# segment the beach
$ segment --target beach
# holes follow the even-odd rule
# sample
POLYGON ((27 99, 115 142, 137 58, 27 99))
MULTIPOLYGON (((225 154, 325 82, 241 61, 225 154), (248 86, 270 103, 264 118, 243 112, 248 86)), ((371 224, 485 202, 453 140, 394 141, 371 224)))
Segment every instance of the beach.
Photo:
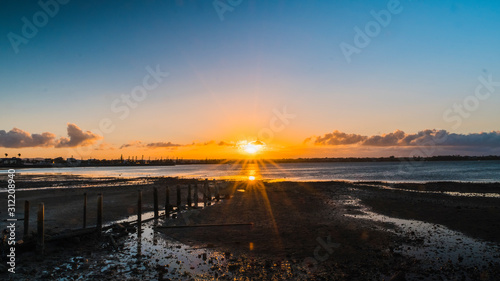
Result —
MULTIPOLYGON (((452 183, 389 184, 378 182, 300 182, 218 181, 222 199, 204 208, 186 209, 170 217, 144 223, 140 240, 126 221, 127 233, 111 228, 100 238, 95 235, 86 235, 47 243, 45 256, 42 260, 31 249, 17 255, 17 273, 8 275, 3 269, 1 275, 14 280, 115 280, 119 279, 140 280, 147 278, 159 280, 274 280, 443 280, 494 280, 500 273, 500 184, 452 183), (114 236, 116 245, 110 242, 108 235, 114 236)), ((176 205, 175 187, 179 185, 183 204, 185 204, 189 185, 198 184, 200 203, 204 181, 161 177, 127 178, 90 178, 64 175, 18 177, 16 214, 22 218, 24 199, 31 203, 30 230, 36 232, 36 206, 43 201, 45 208, 45 226, 47 237, 53 236, 67 229, 82 228, 83 196, 87 193, 87 227, 95 226, 98 193, 103 195, 103 214, 104 226, 137 215, 138 190, 142 191, 143 214, 150 215, 153 210, 153 192, 156 187, 159 195, 160 214, 164 212, 165 188, 169 187, 171 204, 176 205)), ((22 237, 22 222, 18 222, 17 237, 22 237)), ((5 206, 7 196, 1 196, 0 205, 5 206)), ((0 210, 1 220, 7 219, 4 210, 0 210)))

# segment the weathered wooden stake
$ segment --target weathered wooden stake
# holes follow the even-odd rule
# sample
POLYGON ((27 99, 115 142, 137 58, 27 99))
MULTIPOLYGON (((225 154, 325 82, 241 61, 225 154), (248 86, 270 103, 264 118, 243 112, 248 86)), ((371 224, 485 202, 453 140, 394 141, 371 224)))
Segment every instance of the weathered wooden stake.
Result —
POLYGON ((181 210, 181 203, 182 205, 181 198, 180 185, 178 185, 176 186, 177 196, 177 209, 178 211, 181 210))
POLYGON ((157 219, 158 219, 158 191, 156 187, 154 189, 154 218, 157 219))
POLYGON ((38 207, 37 226, 37 251, 39 256, 43 256, 45 247, 44 242, 44 203, 39 203, 38 207))
POLYGON ((28 235, 29 231, 29 213, 30 205, 29 201, 26 200, 24 206, 24 230, 23 232, 25 238, 28 235))
POLYGON ((168 218, 169 215, 170 210, 171 212, 170 197, 169 193, 169 188, 167 185, 165 193, 166 194, 165 205, 165 213, 168 218))
POLYGON ((208 205, 211 205, 212 197, 212 190, 210 185, 210 181, 207 185, 208 186, 207 190, 208 194, 207 192, 208 200, 208 205))
POLYGON ((192 204, 190 203, 192 203, 191 196, 191 184, 188 184, 188 188, 187 201, 187 205, 190 210, 192 204))
POLYGON ((83 210, 83 228, 86 228, 86 223, 87 207, 87 193, 84 193, 84 197, 83 210))
POLYGON ((198 183, 195 183, 194 186, 194 191, 193 198, 194 204, 194 208, 198 208, 198 183))
POLYGON ((141 236, 142 228, 142 192, 140 189, 138 192, 138 198, 137 215, 138 219, 137 220, 138 232, 138 236, 141 236))
POLYGON ((205 179, 203 187, 203 193, 204 207, 208 206, 207 205, 208 195, 208 179, 205 179))
POLYGON ((101 236, 102 232, 102 225, 103 219, 102 221, 103 213, 103 194, 99 193, 98 195, 97 208, 98 206, 97 213, 97 223, 96 228, 98 236, 101 236))
POLYGON ((220 196, 219 183, 217 182, 213 183, 215 184, 215 197, 216 201, 219 201, 220 200, 220 196))

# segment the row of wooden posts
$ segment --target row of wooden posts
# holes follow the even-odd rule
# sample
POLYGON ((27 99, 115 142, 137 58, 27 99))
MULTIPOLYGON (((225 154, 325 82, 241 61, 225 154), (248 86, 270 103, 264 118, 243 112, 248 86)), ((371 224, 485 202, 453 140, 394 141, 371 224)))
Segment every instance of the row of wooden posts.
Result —
MULTIPOLYGON (((43 254, 45 246, 44 227, 44 203, 38 203, 37 224, 37 234, 36 247, 39 254, 43 254)), ((212 192, 208 183, 206 179, 203 185, 203 206, 205 207, 211 204, 212 199, 220 200, 219 186, 216 182, 214 185, 215 189, 215 197, 212 196, 212 192)), ((99 236, 101 235, 103 226, 103 194, 99 193, 97 200, 97 214, 96 231, 99 236)), ((186 208, 197 208, 199 203, 198 192, 198 184, 194 184, 194 189, 193 196, 191 196, 191 184, 188 185, 186 208)), ((138 234, 140 235, 141 231, 142 215, 142 191, 139 189, 138 194, 137 216, 138 234)), ((25 200, 24 211, 24 236, 27 237, 29 230, 29 218, 30 202, 25 200)), ((169 217, 171 212, 174 210, 174 206, 170 204, 170 191, 168 185, 165 190, 165 216, 169 217)), ((154 210, 154 218, 159 219, 158 194, 158 188, 155 187, 153 191, 154 210)), ((176 210, 179 211, 183 209, 184 205, 182 205, 180 185, 176 185, 176 195, 176 210)), ((84 193, 83 214, 83 229, 87 229, 87 193, 84 193)))

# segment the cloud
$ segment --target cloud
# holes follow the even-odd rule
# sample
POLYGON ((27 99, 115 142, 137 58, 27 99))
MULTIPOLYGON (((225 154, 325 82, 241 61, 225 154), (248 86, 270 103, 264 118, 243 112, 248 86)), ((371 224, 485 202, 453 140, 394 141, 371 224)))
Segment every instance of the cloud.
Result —
POLYGON ((205 142, 201 143, 194 141, 189 145, 185 145, 188 146, 203 146, 214 145, 217 143, 213 140, 212 140, 205 142))
POLYGON ((104 150, 108 151, 111 150, 115 150, 116 148, 111 144, 103 142, 104 143, 100 143, 98 147, 94 149, 97 150, 104 150))
POLYGON ((59 139, 56 143, 55 147, 58 148, 66 147, 87 146, 92 144, 96 141, 103 138, 101 136, 96 134, 89 131, 85 132, 76 125, 68 122, 67 130, 69 138, 63 137, 59 139))
MULTIPOLYGON (((365 136, 354 134, 347 134, 336 130, 332 133, 325 134, 323 137, 317 137, 315 141, 314 140, 314 144, 319 145, 344 145, 355 144, 360 142, 366 140, 367 137, 365 136)), ((311 140, 313 138, 308 138, 303 142, 307 142, 311 140)))
POLYGON ((154 149, 159 148, 170 148, 189 147, 212 146, 235 146, 235 143, 222 141, 218 142, 214 140, 212 140, 205 142, 198 142, 194 141, 189 144, 178 144, 170 142, 165 142, 161 141, 159 142, 145 143, 142 141, 136 140, 120 146, 120 149, 131 147, 148 148, 154 149))
POLYGON ((121 149, 129 147, 138 146, 138 147, 142 147, 143 145, 141 141, 134 141, 130 142, 126 144, 121 145, 120 148, 121 149))
POLYGON ((13 148, 38 147, 45 147, 54 145, 55 135, 51 133, 47 132, 40 134, 31 134, 18 128, 14 128, 7 132, 4 130, 0 130, 0 147, 13 148))
POLYGON ((74 124, 68 123, 67 129, 69 138, 65 137, 61 137, 60 139, 56 139, 56 135, 50 132, 46 132, 39 134, 31 134, 18 128, 14 128, 7 132, 4 130, 0 130, 0 147, 13 148, 42 147, 54 147, 58 148, 63 147, 68 147, 85 146, 90 145, 102 137, 89 131, 84 132, 79 127, 74 124))
POLYGON ((314 140, 314 145, 328 145, 332 146, 339 145, 350 145, 373 146, 382 147, 405 146, 458 146, 462 147, 475 146, 500 147, 500 131, 495 131, 478 133, 462 134, 450 133, 445 130, 427 129, 414 134, 407 134, 403 131, 399 130, 387 134, 368 136, 364 136, 356 134, 347 134, 339 131, 335 131, 318 137, 311 137, 304 140, 304 143, 314 140))
POLYGON ((154 143, 148 143, 146 146, 146 147, 151 148, 170 148, 183 146, 179 144, 175 144, 171 142, 156 142, 154 143))
POLYGON ((398 145, 400 140, 404 138, 405 138, 405 134, 403 131, 397 130, 395 132, 387 134, 379 135, 372 136, 365 139, 362 143, 363 145, 380 146, 394 146, 398 145))

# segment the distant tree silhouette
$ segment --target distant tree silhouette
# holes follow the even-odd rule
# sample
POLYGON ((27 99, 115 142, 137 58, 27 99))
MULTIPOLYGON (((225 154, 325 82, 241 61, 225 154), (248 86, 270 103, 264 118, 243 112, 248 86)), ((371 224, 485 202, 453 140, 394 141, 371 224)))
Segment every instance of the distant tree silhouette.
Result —
POLYGON ((19 159, 21 156, 21 154, 19 152, 18 155, 19 159))
POLYGON ((5 157, 8 157, 8 155, 9 154, 5 153, 5 157))

